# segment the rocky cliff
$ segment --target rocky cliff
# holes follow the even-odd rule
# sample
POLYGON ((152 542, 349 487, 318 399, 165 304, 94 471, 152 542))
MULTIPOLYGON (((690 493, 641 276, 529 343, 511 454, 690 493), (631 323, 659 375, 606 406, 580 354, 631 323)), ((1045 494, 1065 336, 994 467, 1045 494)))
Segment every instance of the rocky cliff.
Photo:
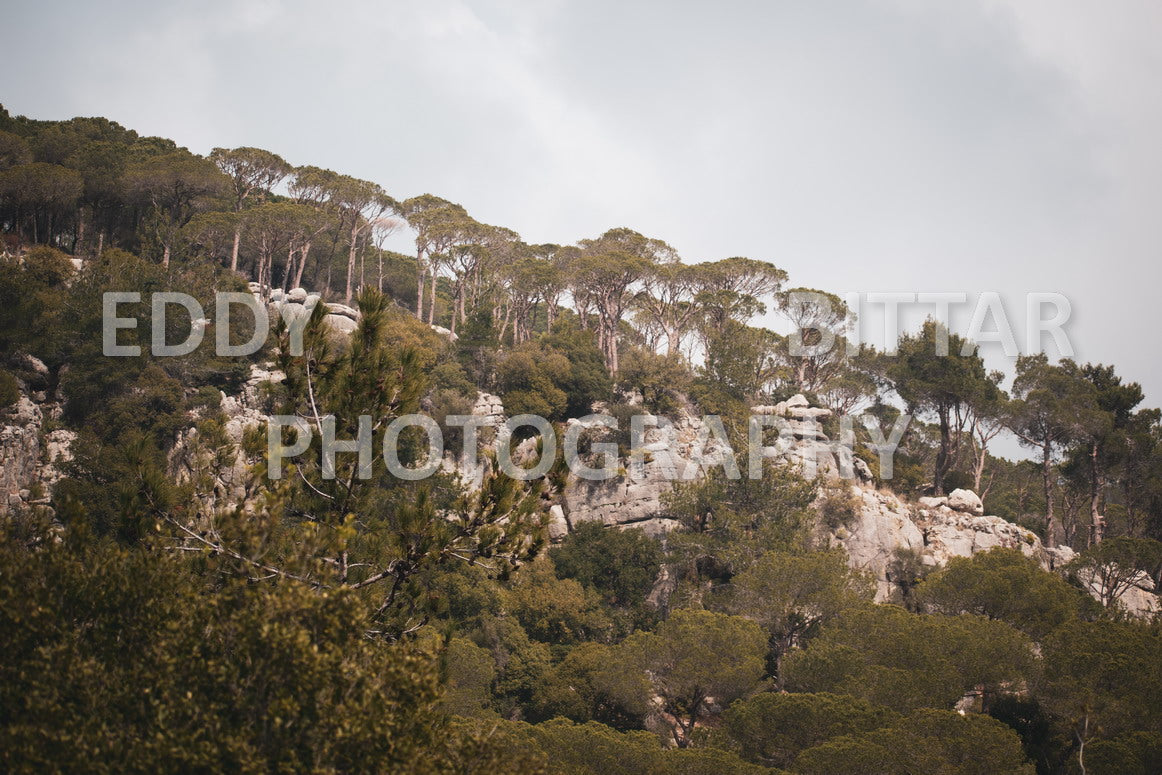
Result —
POLYGON ((62 476, 62 466, 72 459, 72 445, 77 435, 72 431, 57 427, 61 414, 61 403, 44 390, 37 389, 48 375, 48 369, 36 358, 24 355, 22 371, 27 378, 20 380, 20 396, 15 404, 0 410, 0 517, 14 510, 29 507, 51 509, 52 488, 62 476))
MULTIPOLYGON (((1069 548, 1047 549, 1033 532, 998 517, 986 515, 979 499, 972 491, 958 490, 945 498, 920 498, 915 504, 873 484, 867 467, 849 448, 831 441, 820 428, 829 410, 811 406, 803 396, 796 396, 784 403, 753 407, 753 414, 775 418, 783 424, 778 440, 762 449, 763 456, 792 465, 834 487, 851 489, 852 513, 846 523, 825 532, 821 539, 846 551, 851 565, 875 578, 878 601, 897 599, 903 583, 920 571, 997 547, 1016 548, 1048 569, 1062 566, 1074 556, 1069 548)), ((652 534, 662 534, 678 526, 662 506, 675 481, 694 479, 706 468, 720 464, 729 450, 713 436, 701 418, 680 411, 673 420, 646 416, 642 465, 623 465, 618 476, 603 482, 571 478, 551 512, 551 537, 558 540, 583 522, 596 521, 611 527, 639 527, 652 534)), ((169 458, 170 474, 182 482, 194 482, 203 508, 209 511, 232 506, 254 507, 264 489, 252 470, 258 458, 244 451, 244 435, 264 429, 267 419, 261 407, 264 385, 284 379, 275 369, 255 366, 242 392, 235 396, 221 395, 225 438, 204 439, 193 424, 178 437, 169 458)), ((26 386, 17 404, 0 412, 0 515, 25 506, 51 507, 52 486, 61 478, 61 464, 70 459, 74 432, 55 427, 61 404, 26 386)), ((1122 598, 1127 608, 1140 614, 1159 610, 1158 598, 1146 577, 1122 598)), ((506 418, 500 397, 481 393, 472 411, 490 427, 499 428, 506 418)), ((331 329, 344 334, 353 329, 359 313, 339 305, 329 305, 327 320, 331 329)), ((273 315, 286 305, 294 305, 291 314, 304 314, 312 299, 297 290, 285 295, 276 292, 269 304, 273 315)), ((469 488, 479 484, 485 462, 468 471, 459 458, 449 451, 444 468, 459 475, 469 488)), ((32 358, 28 367, 35 371, 44 367, 32 358)))

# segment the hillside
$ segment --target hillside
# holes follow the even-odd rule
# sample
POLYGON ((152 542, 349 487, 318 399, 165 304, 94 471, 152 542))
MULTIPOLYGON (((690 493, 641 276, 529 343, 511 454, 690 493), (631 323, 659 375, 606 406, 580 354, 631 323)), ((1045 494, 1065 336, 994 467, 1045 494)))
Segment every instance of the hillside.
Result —
POLYGON ((1162 577, 1162 417, 1113 366, 1021 354, 1009 375, 988 371, 973 340, 934 319, 901 335, 894 354, 849 339, 854 313, 836 293, 800 287, 776 263, 739 256, 689 263, 664 241, 621 226, 572 245, 532 244, 431 193, 399 198, 377 184, 244 146, 201 156, 98 117, 41 122, 0 111, 0 523, 0 629, 9 644, 0 682, 0 760, 8 771, 296 771, 737 773, 926 772, 971 773, 1154 772, 1162 758, 1162 640, 1157 589, 1162 577), (988 450, 1001 433, 1015 435, 1035 459, 1007 461, 988 450), (755 324, 768 309, 786 318, 788 336, 755 324), (388 236, 415 237, 411 256, 383 249, 388 236))

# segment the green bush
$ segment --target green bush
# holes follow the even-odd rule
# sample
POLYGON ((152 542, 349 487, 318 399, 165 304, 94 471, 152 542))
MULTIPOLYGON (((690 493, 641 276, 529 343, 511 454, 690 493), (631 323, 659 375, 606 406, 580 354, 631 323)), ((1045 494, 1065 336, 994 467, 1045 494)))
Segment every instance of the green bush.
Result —
POLYGON ((20 399, 20 393, 19 384, 15 377, 10 373, 4 370, 0 370, 0 408, 6 408, 15 404, 20 399))

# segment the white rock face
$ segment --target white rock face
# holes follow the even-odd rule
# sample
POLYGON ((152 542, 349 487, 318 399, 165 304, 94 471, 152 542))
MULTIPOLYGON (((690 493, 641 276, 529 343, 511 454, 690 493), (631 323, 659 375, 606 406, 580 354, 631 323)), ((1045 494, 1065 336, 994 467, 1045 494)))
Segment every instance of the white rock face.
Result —
MULTIPOLYGON (((1129 587, 1117 597, 1117 605, 1126 613, 1136 617, 1149 618, 1162 611, 1162 605, 1152 578, 1147 574, 1138 572, 1129 587)), ((1089 569, 1083 569, 1077 574, 1080 581, 1095 599, 1102 600, 1102 584, 1089 569)))
POLYGON ((13 406, 0 411, 0 469, 0 514, 6 514, 11 508, 23 504, 22 491, 27 491, 36 479, 39 468, 41 451, 40 439, 43 417, 42 410, 23 393, 13 406))
POLYGON ((472 415, 486 419, 486 425, 494 428, 502 426, 506 421, 503 404, 499 396, 487 393, 480 392, 472 409, 472 415))
MULTIPOLYGON (((892 565, 900 552, 912 552, 923 565, 931 567, 944 566, 952 557, 966 557, 998 547, 1017 549, 1049 569, 1054 559, 1034 533, 999 517, 978 515, 950 509, 951 498, 921 498, 919 507, 910 507, 894 495, 863 486, 853 489, 861 500, 856 519, 850 527, 838 529, 832 537, 832 544, 842 546, 847 550, 852 567, 865 570, 873 575, 877 584, 877 602, 891 600, 897 593, 892 575, 892 565)), ((958 498, 961 503, 980 502, 971 491, 965 491, 974 498, 958 498)))
POLYGON ((591 481, 571 477, 564 494, 565 511, 574 526, 587 521, 598 521, 607 525, 627 525, 640 526, 654 532, 666 532, 677 523, 673 520, 660 518, 662 496, 673 490, 673 481, 697 479, 706 468, 720 464, 727 454, 727 449, 709 435, 709 430, 700 420, 683 412, 673 423, 647 415, 643 434, 644 450, 643 459, 635 463, 620 461, 624 466, 615 477, 602 481, 591 481), (650 428, 651 420, 658 424, 650 428))
MULTIPOLYGON (((63 428, 44 433, 44 420, 46 416, 58 418, 61 412, 59 404, 45 402, 44 392, 28 393, 24 390, 14 405, 0 410, 0 517, 16 509, 32 506, 51 508, 53 487, 63 477, 62 466, 73 458, 72 445, 76 439, 76 433, 63 428), (34 496, 35 489, 41 492, 34 496)), ((34 357, 24 356, 22 365, 39 375, 47 374, 47 367, 42 372, 43 363, 34 357)))
POLYGON ((810 406, 810 403, 803 394, 796 394, 786 401, 785 405, 787 409, 801 407, 805 408, 810 406))
POLYGON ((257 428, 265 429, 269 418, 262 410, 262 386, 266 383, 278 383, 286 378, 278 369, 266 369, 252 364, 249 378, 238 396, 222 395, 221 408, 226 418, 224 432, 232 447, 231 456, 224 466, 219 466, 216 459, 219 449, 202 442, 196 428, 192 427, 180 434, 167 459, 169 474, 179 482, 209 479, 208 485, 202 484, 197 488, 199 503, 204 514, 213 514, 217 509, 239 505, 249 512, 255 508, 266 483, 255 478, 252 469, 257 460, 248 458, 241 447, 246 431, 257 428))
POLYGON ((924 549, 924 535, 911 519, 907 507, 893 495, 853 486, 853 493, 860 499, 855 519, 848 527, 837 530, 832 538, 833 544, 841 546, 847 551, 850 567, 870 573, 876 581, 876 601, 889 600, 895 588, 888 572, 899 550, 921 553, 924 549))

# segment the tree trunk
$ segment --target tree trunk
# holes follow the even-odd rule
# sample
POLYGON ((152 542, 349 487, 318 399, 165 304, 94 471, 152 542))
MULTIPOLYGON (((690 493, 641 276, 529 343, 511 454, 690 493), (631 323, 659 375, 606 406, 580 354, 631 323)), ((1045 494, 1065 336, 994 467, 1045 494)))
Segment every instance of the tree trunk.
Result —
POLYGON ((423 321, 424 293, 425 284, 424 279, 424 265, 422 255, 422 251, 417 251, 417 288, 416 315, 419 320, 423 321))
POLYGON ((302 287, 302 276, 304 272, 311 245, 308 241, 299 249, 300 258, 296 270, 293 287, 295 288, 302 287))
POLYGON ((241 226, 240 224, 235 227, 231 254, 230 267, 231 272, 236 272, 237 268, 240 246, 241 226))
POLYGON ((358 219, 351 230, 350 242, 347 266, 345 300, 345 304, 350 305, 353 295, 353 282, 356 259, 356 250, 358 230, 358 219))
POLYGON ((939 414, 941 440, 935 463, 934 476, 934 496, 939 497, 944 496, 944 479, 949 462, 949 452, 951 444, 951 429, 947 410, 941 410, 939 414))
POLYGON ((1046 503, 1046 519, 1047 523, 1046 542, 1047 547, 1053 548, 1063 543, 1065 538, 1063 526, 1055 514, 1053 498, 1051 451, 1049 443, 1042 446, 1042 474, 1044 495, 1046 503))
POLYGON ((1102 541, 1104 530, 1104 519, 1100 513, 1100 501, 1102 484, 1098 459, 1100 446, 1096 443, 1092 443, 1090 450, 1090 466, 1091 470, 1090 495, 1090 511, 1091 519, 1089 541, 1090 546, 1102 541))

